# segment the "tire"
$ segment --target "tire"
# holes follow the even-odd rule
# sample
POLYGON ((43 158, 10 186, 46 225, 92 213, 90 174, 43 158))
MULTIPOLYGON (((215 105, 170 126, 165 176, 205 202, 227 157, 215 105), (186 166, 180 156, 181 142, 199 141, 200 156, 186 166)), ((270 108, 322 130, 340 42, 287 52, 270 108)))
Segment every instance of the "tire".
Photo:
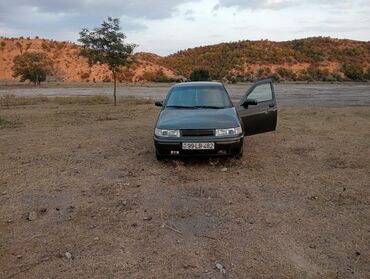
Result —
POLYGON ((243 145, 242 145, 238 153, 235 154, 235 158, 238 159, 242 159, 243 155, 243 145))
POLYGON ((165 159, 165 156, 160 154, 156 151, 156 159, 159 161, 161 161, 165 159))

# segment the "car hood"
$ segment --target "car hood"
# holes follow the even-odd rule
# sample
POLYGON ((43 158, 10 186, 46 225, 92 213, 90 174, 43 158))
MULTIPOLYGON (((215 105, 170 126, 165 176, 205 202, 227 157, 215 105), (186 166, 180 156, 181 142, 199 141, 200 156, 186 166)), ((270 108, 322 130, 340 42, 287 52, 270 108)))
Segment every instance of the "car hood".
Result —
POLYGON ((220 109, 166 109, 161 112, 157 122, 157 128, 162 129, 211 129, 228 128, 240 126, 237 114, 234 107, 230 108, 220 109))

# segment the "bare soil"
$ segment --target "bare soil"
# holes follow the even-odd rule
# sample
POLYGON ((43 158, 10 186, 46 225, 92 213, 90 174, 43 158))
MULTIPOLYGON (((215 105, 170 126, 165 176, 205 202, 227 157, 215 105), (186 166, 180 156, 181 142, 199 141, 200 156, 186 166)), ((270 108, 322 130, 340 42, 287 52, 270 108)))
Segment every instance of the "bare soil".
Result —
POLYGON ((370 278, 370 107, 335 108, 285 107, 280 109, 277 132, 258 135, 245 139, 245 156, 240 160, 225 158, 155 161, 152 137, 153 128, 159 110, 150 104, 121 104, 116 107, 105 104, 96 105, 47 103, 2 109, 0 125, 0 278, 370 278))

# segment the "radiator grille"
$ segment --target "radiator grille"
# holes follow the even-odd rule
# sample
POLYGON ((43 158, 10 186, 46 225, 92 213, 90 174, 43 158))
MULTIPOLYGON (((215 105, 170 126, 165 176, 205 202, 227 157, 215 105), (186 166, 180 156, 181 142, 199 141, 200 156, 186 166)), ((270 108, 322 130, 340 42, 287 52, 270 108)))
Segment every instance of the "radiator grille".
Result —
POLYGON ((204 129, 200 130, 192 129, 188 129, 184 130, 181 130, 181 135, 184 136, 214 136, 214 130, 210 129, 204 129))

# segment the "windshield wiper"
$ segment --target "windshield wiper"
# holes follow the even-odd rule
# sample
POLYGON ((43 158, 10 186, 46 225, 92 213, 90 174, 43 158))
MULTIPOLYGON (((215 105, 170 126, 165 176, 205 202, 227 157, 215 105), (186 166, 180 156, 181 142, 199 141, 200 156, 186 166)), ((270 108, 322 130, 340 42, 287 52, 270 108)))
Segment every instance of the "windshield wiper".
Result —
POLYGON ((197 108, 193 106, 188 106, 174 105, 170 105, 166 107, 171 108, 197 108))
POLYGON ((217 109, 222 109, 226 107, 221 106, 195 106, 195 108, 202 108, 217 109))

